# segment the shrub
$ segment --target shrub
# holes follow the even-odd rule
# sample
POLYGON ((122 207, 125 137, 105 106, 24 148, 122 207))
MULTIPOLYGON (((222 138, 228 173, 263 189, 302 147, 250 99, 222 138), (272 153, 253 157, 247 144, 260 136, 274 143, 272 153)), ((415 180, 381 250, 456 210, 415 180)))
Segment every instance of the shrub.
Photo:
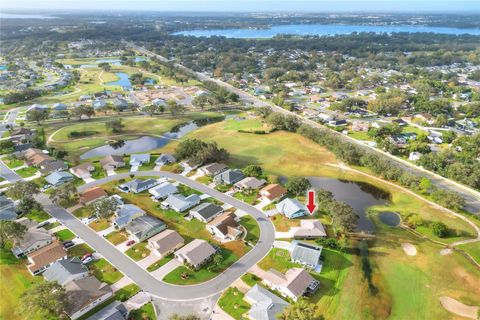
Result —
POLYGON ((448 232, 447 226, 444 223, 440 222, 433 222, 430 224, 430 228, 433 234, 436 236, 440 238, 443 238, 447 236, 448 232))

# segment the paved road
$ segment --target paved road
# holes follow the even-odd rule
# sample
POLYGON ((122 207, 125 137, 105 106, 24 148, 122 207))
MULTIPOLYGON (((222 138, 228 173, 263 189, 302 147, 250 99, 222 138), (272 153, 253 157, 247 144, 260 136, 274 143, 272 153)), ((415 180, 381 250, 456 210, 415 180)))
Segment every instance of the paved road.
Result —
MULTIPOLYGON (((443 177, 409 162, 394 156, 377 148, 367 145, 362 142, 334 131, 314 121, 301 117, 303 121, 313 127, 335 133, 366 150, 369 150, 380 153, 392 160, 397 162, 399 167, 404 170, 429 178, 435 186, 457 192, 465 198, 466 202, 466 209, 476 215, 480 215, 480 192, 449 179, 443 177)), ((272 108, 276 111, 286 114, 294 115, 298 117, 298 115, 273 104, 262 100, 246 92, 220 80, 212 78, 204 74, 185 67, 175 62, 175 66, 195 76, 201 81, 212 81, 230 91, 238 94, 241 100, 251 104, 256 107, 262 107, 267 106, 272 108)), ((125 43, 146 56, 154 56, 165 63, 170 61, 162 56, 154 53, 132 43, 125 43)))
POLYGON ((18 113, 18 109, 13 109, 9 111, 7 119, 0 122, 0 137, 2 137, 4 132, 5 132, 9 129, 7 129, 7 125, 11 126, 15 124, 15 121, 17 117, 18 113))
MULTIPOLYGON (((46 194, 39 195, 37 199, 43 206, 48 213, 60 221, 102 255, 124 274, 135 282, 145 291, 161 299, 180 301, 188 301, 200 299, 216 295, 228 287, 267 254, 273 245, 275 231, 272 224, 261 211, 245 203, 183 176, 168 172, 154 171, 140 171, 135 173, 136 176, 154 176, 171 178, 220 200, 248 213, 256 219, 261 230, 259 242, 255 247, 224 272, 212 280, 198 285, 184 286, 171 285, 158 280, 132 260, 118 250, 109 242, 81 222, 66 210, 52 203, 46 194)), ((77 189, 80 191, 112 181, 128 178, 132 173, 128 172, 104 178, 84 185, 77 189)))
POLYGON ((1 176, 7 180, 12 183, 18 181, 23 179, 17 174, 17 173, 12 170, 0 160, 0 176, 1 176))

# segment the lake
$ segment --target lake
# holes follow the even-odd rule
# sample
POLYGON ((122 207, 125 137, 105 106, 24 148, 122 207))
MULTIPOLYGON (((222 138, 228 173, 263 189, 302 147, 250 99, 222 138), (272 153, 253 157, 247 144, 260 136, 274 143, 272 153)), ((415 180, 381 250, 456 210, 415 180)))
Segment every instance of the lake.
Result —
POLYGON ((126 73, 118 72, 120 73, 115 73, 116 76, 120 78, 119 79, 115 81, 105 83, 105 85, 110 86, 120 86, 123 88, 129 89, 132 87, 132 83, 130 82, 129 77, 126 73))
MULTIPOLYGON (((121 60, 116 58, 112 58, 108 59, 99 59, 95 60, 96 64, 86 64, 80 65, 80 68, 97 68, 99 63, 104 63, 104 62, 114 65, 120 66, 121 64, 121 60)), ((134 60, 136 62, 146 61, 146 58, 142 57, 135 57, 134 60)))
POLYGON ((404 32, 413 33, 426 32, 431 33, 457 35, 463 34, 480 35, 480 29, 468 28, 463 29, 461 28, 437 27, 431 26, 415 26, 411 25, 395 26, 363 25, 345 25, 323 24, 299 24, 295 25, 277 25, 267 29, 211 29, 187 30, 174 33, 174 35, 182 35, 200 37, 222 36, 229 38, 271 38, 277 35, 284 34, 297 35, 301 36, 310 35, 329 36, 350 34, 355 32, 386 33, 404 32))
POLYGON ((215 121, 215 119, 202 120, 192 121, 175 127, 170 131, 159 137, 149 136, 145 136, 132 140, 127 140, 122 147, 116 149, 108 145, 95 148, 79 156, 82 160, 94 157, 103 157, 109 155, 120 155, 151 151, 155 149, 161 148, 167 144, 172 140, 179 139, 188 133, 208 123, 215 121))
POLYGON ((345 202, 352 207, 359 217, 358 227, 358 231, 363 231, 369 233, 373 233, 375 229, 374 223, 368 218, 367 213, 368 207, 376 205, 383 205, 389 203, 390 194, 372 185, 365 183, 340 180, 330 178, 316 177, 310 177, 309 180, 313 189, 324 189, 332 192, 336 200, 345 202))
POLYGON ((8 66, 4 65, 0 65, 0 71, 8 70, 8 66))

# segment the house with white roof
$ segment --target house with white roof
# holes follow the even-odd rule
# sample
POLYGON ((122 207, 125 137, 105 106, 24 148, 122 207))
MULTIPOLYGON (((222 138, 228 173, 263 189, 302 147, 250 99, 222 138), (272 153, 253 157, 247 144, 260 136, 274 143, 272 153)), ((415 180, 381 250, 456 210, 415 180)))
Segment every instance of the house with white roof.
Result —
POLYGON ((164 199, 173 194, 177 193, 178 191, 177 187, 171 183, 167 182, 163 182, 165 183, 161 183, 161 184, 149 189, 148 191, 152 196, 153 199, 157 200, 164 199))
POLYGON ((161 204, 162 207, 166 209, 172 209, 178 212, 182 212, 191 208, 196 205, 200 203, 201 200, 199 196, 195 194, 190 195, 186 197, 180 194, 173 194, 168 196, 166 200, 164 200, 161 204))
POLYGON ((297 199, 291 198, 287 198, 276 204, 276 209, 277 209, 279 213, 284 215, 288 218, 291 219, 299 217, 306 215, 308 211, 307 210, 304 204, 300 203, 297 199))
POLYGON ((276 320, 278 314, 282 313, 283 309, 289 305, 288 303, 273 293, 263 287, 256 284, 244 295, 244 300, 248 302, 252 306, 248 312, 248 318, 255 320, 276 320))

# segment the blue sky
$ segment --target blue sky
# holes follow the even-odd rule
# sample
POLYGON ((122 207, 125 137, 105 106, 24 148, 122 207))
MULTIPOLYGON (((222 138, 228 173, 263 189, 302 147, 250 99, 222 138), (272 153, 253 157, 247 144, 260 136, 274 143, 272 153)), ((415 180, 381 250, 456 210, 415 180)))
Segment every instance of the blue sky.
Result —
POLYGON ((149 11, 258 11, 319 12, 363 12, 367 11, 376 12, 380 11, 389 12, 459 12, 480 13, 480 1, 461 0, 457 1, 447 0, 408 0, 404 1, 398 0, 320 0, 300 1, 290 0, 207 0, 201 1, 181 0, 65 0, 1 0, 0 10, 16 8, 27 10, 37 9, 42 10, 122 10, 149 11))

